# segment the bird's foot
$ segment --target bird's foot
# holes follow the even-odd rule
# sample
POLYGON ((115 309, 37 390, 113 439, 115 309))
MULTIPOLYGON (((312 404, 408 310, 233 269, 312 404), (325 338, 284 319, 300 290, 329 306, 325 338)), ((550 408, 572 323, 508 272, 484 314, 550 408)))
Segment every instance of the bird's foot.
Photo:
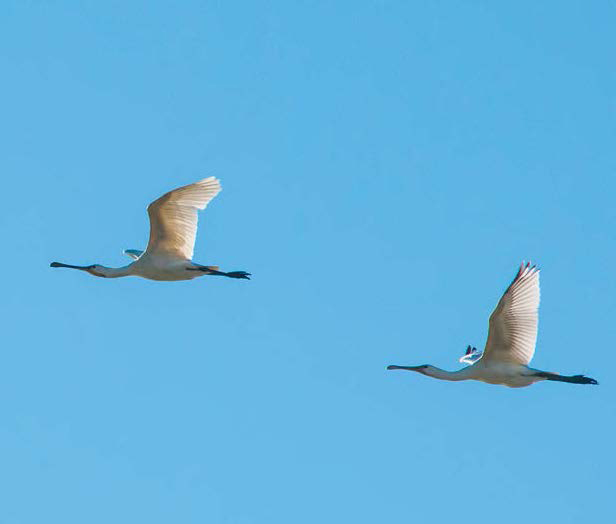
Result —
POLYGON ((243 279, 250 279, 251 274, 244 271, 232 271, 234 272, 229 272, 225 273, 225 276, 232 278, 243 279))
POLYGON ((571 376, 573 384, 574 383, 583 384, 589 384, 598 385, 598 381, 592 378, 584 376, 585 375, 576 375, 572 377, 571 376))

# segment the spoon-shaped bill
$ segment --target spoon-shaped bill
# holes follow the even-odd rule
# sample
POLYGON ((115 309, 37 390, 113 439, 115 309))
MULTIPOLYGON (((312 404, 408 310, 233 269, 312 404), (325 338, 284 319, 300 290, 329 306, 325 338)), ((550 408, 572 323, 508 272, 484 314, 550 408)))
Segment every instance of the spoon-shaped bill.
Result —
POLYGON ((66 264, 58 262, 52 262, 49 267, 62 267, 76 269, 83 270, 87 270, 92 268, 92 266, 79 266, 66 264))
POLYGON ((426 365, 412 366, 407 366, 389 365, 388 367, 387 365, 387 370, 403 370, 418 371, 426 368, 427 366, 426 365))

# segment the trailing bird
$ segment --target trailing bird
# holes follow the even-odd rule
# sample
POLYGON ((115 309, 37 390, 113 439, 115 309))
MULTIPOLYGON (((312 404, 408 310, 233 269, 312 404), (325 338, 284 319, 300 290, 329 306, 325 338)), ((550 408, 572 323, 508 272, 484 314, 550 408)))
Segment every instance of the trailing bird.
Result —
POLYGON ((135 261, 120 268, 111 268, 97 264, 81 266, 52 262, 50 267, 61 267, 81 270, 98 277, 113 278, 128 276, 137 276, 148 279, 162 281, 173 281, 188 280, 205 275, 213 275, 241 279, 249 279, 250 273, 243 271, 221 272, 217 266, 202 265, 192 262, 198 219, 198 210, 204 210, 208 204, 221 190, 221 185, 215 177, 208 177, 192 184, 177 188, 165 194, 150 204, 147 208, 150 222, 150 238, 145 252, 131 248, 123 252, 135 261))
POLYGON ((457 371, 446 371, 430 365, 408 366, 389 365, 388 370, 403 370, 414 371, 437 379, 453 381, 474 380, 516 388, 528 386, 543 380, 556 381, 580 384, 598 384, 597 380, 581 375, 565 376, 528 367, 534 354, 538 327, 538 310, 540 298, 539 271, 538 267, 522 263, 516 276, 503 295, 490 317, 487 342, 483 353, 478 352, 476 348, 468 346, 465 354, 459 360, 470 365, 457 371))

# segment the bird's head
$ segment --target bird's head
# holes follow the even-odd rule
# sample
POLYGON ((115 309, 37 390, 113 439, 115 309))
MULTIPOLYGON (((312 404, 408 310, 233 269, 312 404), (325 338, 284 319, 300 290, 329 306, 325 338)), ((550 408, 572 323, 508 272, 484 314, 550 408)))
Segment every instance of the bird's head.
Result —
POLYGON ((89 273, 95 276, 106 278, 106 271, 110 268, 100 265, 96 264, 85 266, 81 266, 66 264, 58 262, 52 262, 49 267, 61 267, 81 270, 89 273))
POLYGON ((109 268, 106 267, 98 264, 94 264, 90 266, 89 267, 87 271, 91 274, 95 276, 105 278, 107 277, 106 272, 109 268))

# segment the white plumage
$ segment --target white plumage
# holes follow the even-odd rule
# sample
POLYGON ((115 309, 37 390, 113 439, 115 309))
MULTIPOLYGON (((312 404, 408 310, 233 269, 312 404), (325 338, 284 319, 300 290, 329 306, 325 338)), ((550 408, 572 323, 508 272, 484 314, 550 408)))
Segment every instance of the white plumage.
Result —
POLYGON ((538 311, 540 299, 539 270, 534 266, 522 264, 517 275, 500 300, 490 317, 488 337, 483 356, 484 360, 508 362, 523 365, 528 365, 534 355, 538 328, 538 311))
POLYGON ((110 268, 96 264, 87 266, 78 266, 55 262, 51 262, 51 267, 64 267, 82 270, 99 277, 114 278, 126 276, 138 276, 149 279, 167 281, 188 280, 204 275, 215 275, 243 279, 249 279, 250 274, 243 271, 223 272, 218 270, 217 266, 206 266, 193 263, 192 259, 198 224, 198 211, 205 209, 208 204, 221 190, 220 182, 214 177, 209 177, 197 182, 170 191, 151 203, 148 207, 150 222, 150 238, 145 252, 134 249, 125 250, 125 254, 135 260, 130 264, 120 268, 110 268))
POLYGON ((512 387, 524 387, 543 380, 548 380, 584 384, 597 384, 596 380, 582 375, 564 376, 527 367, 535 353, 538 325, 538 310, 540 298, 539 271, 538 267, 522 263, 516 276, 503 295, 490 317, 488 337, 485 348, 482 354, 469 346, 464 356, 459 361, 471 365, 455 372, 446 371, 430 365, 412 366, 404 366, 390 365, 387 369, 400 369, 418 372, 438 379, 454 381, 475 380, 512 387))

